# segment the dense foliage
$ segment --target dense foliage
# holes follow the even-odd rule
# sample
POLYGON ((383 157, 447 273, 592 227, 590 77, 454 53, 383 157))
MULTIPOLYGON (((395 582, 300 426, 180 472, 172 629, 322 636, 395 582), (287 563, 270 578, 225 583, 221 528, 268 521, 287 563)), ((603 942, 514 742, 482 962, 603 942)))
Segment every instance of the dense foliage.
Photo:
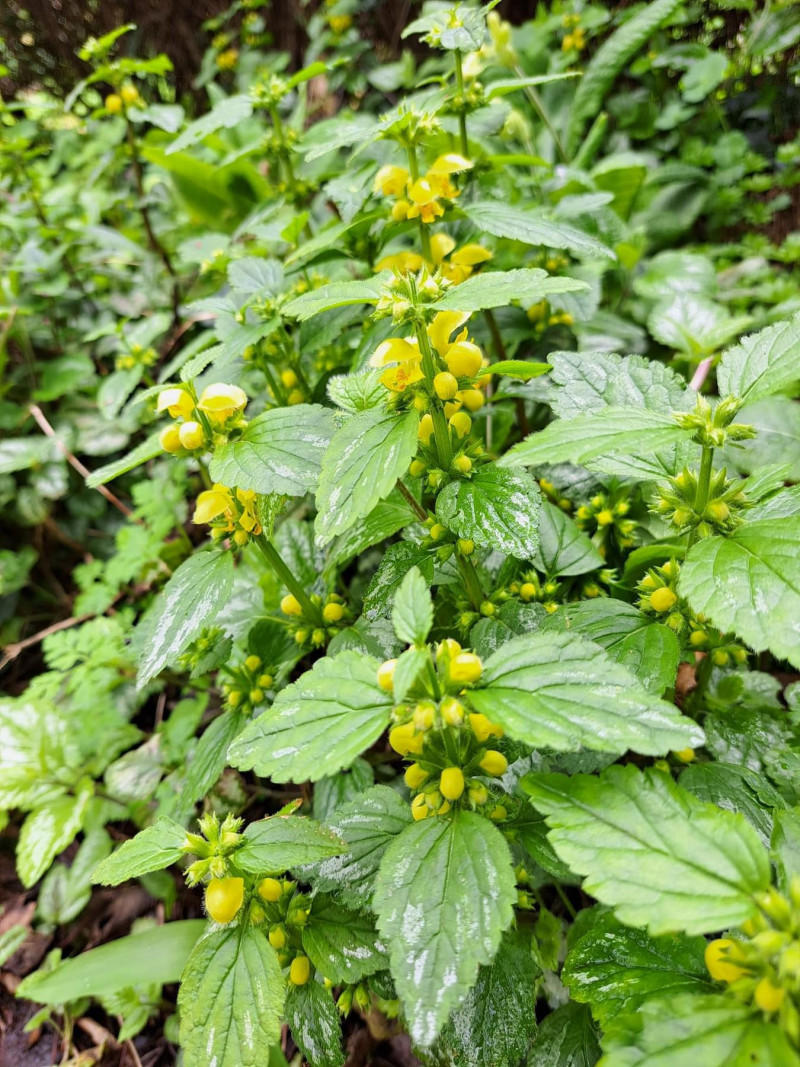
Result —
MULTIPOLYGON (((404 30, 421 48, 381 65, 353 24, 350 0, 320 8, 310 19, 307 66, 290 74, 287 56, 265 50, 258 0, 243 0, 217 21, 196 84, 209 106, 194 118, 174 96, 166 55, 138 59, 125 50, 129 27, 82 47, 87 75, 64 100, 32 91, 1 107, 0 492, 6 519, 0 556, 0 612, 8 693, 0 702, 0 813, 41 933, 70 928, 102 887, 137 881, 159 906, 124 938, 84 952, 56 947, 16 991, 41 1006, 28 1027, 55 1026, 70 1056, 76 1020, 93 1011, 125 1043, 162 1025, 186 1067, 278 1067, 290 1040, 312 1067, 342 1067, 340 1028, 366 1024, 375 1039, 404 1031, 423 1064, 498 1067, 800 1065, 800 586, 800 238, 787 230, 800 182, 799 143, 791 140, 800 23, 792 3, 729 5, 747 16, 730 37, 725 5, 553 3, 514 29, 491 6, 426 4, 404 30)), ((0 962, 11 961, 29 931, 20 923, 0 933, 0 962)))

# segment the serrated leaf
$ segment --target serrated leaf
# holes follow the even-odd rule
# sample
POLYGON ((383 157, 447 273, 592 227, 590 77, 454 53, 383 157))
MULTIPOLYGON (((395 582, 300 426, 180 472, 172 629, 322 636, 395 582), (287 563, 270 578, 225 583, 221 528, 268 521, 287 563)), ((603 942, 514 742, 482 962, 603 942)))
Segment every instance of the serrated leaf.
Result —
POLYGON ((569 1002, 546 1016, 539 1027, 539 1031, 528 1054, 527 1067, 592 1067, 597 1063, 600 1052, 598 1037, 588 1008, 581 1004, 569 1002))
POLYGON ((392 611, 392 619, 396 635, 403 642, 410 645, 422 645, 427 639, 433 620, 433 604, 428 586, 417 567, 411 567, 397 590, 392 611))
POLYGON ((412 647, 401 654, 397 659, 393 677, 393 683, 392 690, 395 703, 399 703, 403 701, 418 679, 431 662, 429 649, 412 647))
POLYGON ((679 1064, 694 1064, 705 1067, 800 1067, 800 1058, 778 1026, 765 1022, 762 1013, 725 995, 699 996, 684 994, 673 998, 648 1002, 640 1010, 640 1024, 634 1037, 623 1034, 604 1043, 603 1067, 629 1067, 634 1064, 644 1067, 668 1067, 679 1064))
POLYGON ((208 136, 220 129, 234 127, 251 115, 253 111, 252 99, 249 94, 236 94, 223 99, 207 113, 189 124, 186 128, 166 149, 167 155, 179 152, 198 143, 208 136))
POLYGON ((635 1011, 645 1001, 664 996, 687 992, 698 994, 711 992, 712 988, 704 958, 707 942, 704 937, 666 936, 655 938, 643 931, 625 927, 610 914, 600 917, 586 934, 579 938, 568 954, 561 976, 573 999, 591 1005, 595 1018, 605 1023, 624 1013, 635 1011))
POLYGON ((718 386, 721 395, 733 394, 748 402, 753 402, 764 397, 784 392, 800 379, 800 314, 796 314, 790 321, 779 322, 746 337, 735 347, 727 349, 723 354, 717 369, 718 386))
POLYGON ((800 875, 800 809, 796 808, 775 812, 771 846, 774 860, 778 873, 778 885, 784 893, 788 893, 792 880, 800 875))
POLYGON ((695 406, 696 393, 688 388, 686 381, 664 364, 636 355, 624 357, 613 353, 594 352, 589 359, 584 352, 565 352, 554 352, 547 356, 553 367, 547 383, 556 387, 547 401, 560 419, 571 419, 586 413, 599 412, 608 407, 636 407, 659 412, 687 410, 695 406))
POLYGON ((212 479, 225 485, 254 491, 260 494, 277 493, 292 496, 301 496, 317 487, 324 453, 333 435, 333 420, 330 410, 317 405, 303 404, 291 407, 274 409, 262 413, 249 422, 241 436, 215 449, 209 467, 212 479))
POLYGON ((304 321, 324 311, 352 304, 375 304, 379 299, 385 285, 391 278, 390 271, 383 271, 369 279, 331 283, 312 290, 297 297, 287 303, 282 310, 285 315, 304 321))
POLYGON ((432 582, 434 574, 434 566, 432 554, 428 548, 412 542, 398 542, 388 547, 364 597, 364 614, 369 619, 390 615, 395 593, 409 568, 413 566, 419 569, 426 581, 432 582))
POLYGON ((534 1007, 541 972, 531 956, 531 936, 518 928, 511 928, 504 936, 497 954, 491 964, 480 967, 477 981, 460 1006, 453 1013, 436 1046, 436 1051, 446 1052, 449 1061, 462 1067, 505 1067, 521 1063, 537 1027, 534 1007))
POLYGON ((250 823, 244 833, 244 844, 235 852, 236 865, 247 873, 259 875, 279 874, 303 865, 315 863, 346 852, 347 845, 331 831, 314 820, 303 816, 294 815, 274 816, 250 823))
POLYGON ((412 409, 400 415, 377 408, 354 414, 335 434, 324 457, 316 500, 317 510, 316 531, 323 544, 348 529, 358 520, 369 514, 376 505, 392 491, 398 478, 405 474, 418 446, 417 434, 419 415, 412 409))
POLYGON ((348 766, 379 737, 389 722, 392 699, 378 687, 376 677, 378 662, 357 652, 345 651, 336 656, 321 659, 296 682, 280 692, 271 708, 248 725, 229 750, 229 763, 241 770, 253 770, 262 777, 270 777, 276 782, 316 780, 348 766))
POLYGON ((341 1046, 341 1020, 330 991, 316 981, 310 981, 301 986, 290 985, 287 991, 285 1007, 285 1016, 294 1040, 311 1067, 343 1067, 345 1056, 341 1046))
POLYGON ((539 516, 538 531, 539 544, 532 558, 535 567, 549 577, 581 575, 605 566, 605 561, 590 539, 563 510, 545 499, 539 516))
POLYGON ((396 791, 385 786, 378 785, 362 793, 327 820, 327 826, 348 845, 349 851, 326 860, 302 872, 320 891, 332 893, 350 905, 361 908, 371 907, 375 878, 384 853, 391 842, 413 821, 409 806, 396 791))
POLYGON ((584 72, 570 109, 566 137, 566 147, 570 157, 575 155, 587 122, 596 116, 609 89, 627 63, 661 25, 668 20, 680 5, 680 0, 656 0, 648 4, 621 27, 602 45, 592 58, 584 72))
POLYGON ((187 559, 176 569, 169 581, 140 621, 135 632, 134 640, 139 650, 138 688, 142 688, 185 649, 227 603, 233 586, 234 571, 232 553, 223 550, 198 552, 187 559))
POLYGON ((647 928, 652 935, 681 931, 692 935, 721 929, 741 923, 757 913, 752 895, 770 885, 769 859, 754 830, 743 817, 702 803, 662 772, 653 769, 642 773, 630 765, 610 767, 599 776, 529 775, 522 784, 535 807, 546 816, 554 849, 571 869, 585 877, 584 890, 615 909, 618 919, 627 925, 647 928))
POLYGON ((516 445, 497 462, 499 467, 536 466, 566 462, 575 463, 618 476, 649 480, 677 473, 674 447, 690 440, 689 432, 680 428, 671 416, 641 409, 608 407, 598 412, 556 421, 516 445))
POLYGON ((182 825, 163 815, 155 823, 121 845, 118 849, 99 864, 92 873, 92 883, 104 885, 117 885, 126 880, 167 867, 178 861, 183 854, 182 846, 186 838, 186 832, 182 825))
POLYGON ((285 994, 285 982, 276 956, 262 928, 245 924, 220 927, 213 923, 196 944, 188 960, 182 976, 178 1000, 180 1016, 180 1040, 185 1058, 191 1063, 214 1063, 216 1067, 261 1067, 269 1057, 270 1047, 278 1042, 285 994))
POLYGON ((508 271, 492 271, 474 275, 458 285, 451 288, 440 299, 429 307, 434 311, 453 310, 467 312, 507 306, 516 300, 526 307, 556 293, 583 292, 589 288, 587 284, 578 280, 561 276, 548 275, 546 271, 539 268, 519 268, 508 271))
POLYGON ((347 909, 324 895, 318 894, 314 898, 308 920, 302 931, 303 948, 313 964, 323 975, 335 984, 359 982, 362 978, 388 967, 384 946, 380 942, 372 920, 347 909))
POLYGON ((194 751, 184 779, 181 801, 190 806, 210 792, 220 777, 227 764, 227 752, 230 745, 242 728, 245 716, 240 712, 228 711, 214 719, 202 734, 194 751))
POLYGON ((461 538, 473 540, 477 545, 487 545, 522 560, 532 560, 539 544, 537 531, 541 498, 538 486, 532 477, 525 472, 512 473, 498 469, 493 463, 479 467, 471 479, 453 481, 440 492, 436 501, 436 513, 441 523, 461 538))
POLYGON ((767 518, 743 524, 728 537, 714 536, 699 541, 689 551, 681 569, 678 588, 695 612, 705 614, 713 625, 724 631, 733 631, 757 652, 767 650, 800 668, 800 629, 797 624, 800 614, 800 556, 798 552, 798 523, 795 516, 782 518, 767 518))
POLYGON ((80 787, 75 796, 61 796, 30 813, 22 825, 17 842, 17 875, 27 890, 39 880, 56 857, 61 852, 74 840, 81 827, 94 791, 90 784, 89 789, 80 787))
POLYGON ((431 1045, 450 1013, 476 981, 479 965, 491 963, 504 931, 511 924, 516 893, 510 851, 501 833, 490 821, 475 813, 458 811, 448 818, 433 817, 410 825, 387 849, 378 874, 374 900, 380 934, 389 948, 392 975, 402 1002, 411 1040, 424 1047, 431 1045))
MULTIPOLYGON (((602 646, 610 656, 637 677, 648 690, 658 696, 674 686, 681 654, 678 640, 673 631, 664 625, 645 615, 632 605, 608 597, 565 605, 560 611, 557 618, 564 621, 568 629, 581 633, 588 639, 602 646)), ((549 621, 544 627, 550 628, 549 621)))
POLYGON ((749 316, 731 317, 726 308, 702 295, 690 292, 680 292, 657 304, 648 317, 648 329, 661 344, 694 358, 711 354, 747 328, 752 320, 749 316))
POLYGON ((481 230, 494 236, 523 242, 530 245, 566 250, 578 257, 616 259, 614 252, 595 238, 560 219, 550 219, 537 212, 530 211, 497 201, 480 201, 463 207, 464 214, 481 230))
POLYGON ((703 731, 674 706, 648 693, 631 673, 610 657, 600 646, 574 634, 539 632, 519 637, 504 644, 485 662, 480 687, 469 690, 469 704, 499 724, 514 738, 535 747, 550 747, 558 751, 576 751, 582 747, 598 751, 622 753, 627 750, 656 755, 702 744, 703 731))

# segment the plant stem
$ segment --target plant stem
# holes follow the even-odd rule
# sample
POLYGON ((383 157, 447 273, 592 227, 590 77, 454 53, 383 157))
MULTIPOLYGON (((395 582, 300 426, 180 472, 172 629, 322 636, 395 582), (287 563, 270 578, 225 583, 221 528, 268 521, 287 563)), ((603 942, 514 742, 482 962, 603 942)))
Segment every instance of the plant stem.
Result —
POLYGON ((469 152, 466 117, 466 113, 464 109, 464 82, 462 56, 459 50, 454 51, 455 68, 457 87, 460 98, 460 107, 458 113, 461 148, 461 152, 464 157, 468 158, 469 152))
MULTIPOLYGON (((561 163, 567 163, 567 155, 563 144, 557 131, 548 115, 540 98, 533 87, 527 85, 524 90, 535 110, 550 133, 561 163)), ((525 73, 518 64, 514 66, 514 71, 518 78, 525 78, 525 73)))
POLYGON ((401 494, 421 521, 426 522, 428 518, 428 514, 424 507, 418 502, 409 489, 401 479, 397 479, 397 488, 401 494))
POLYGON ((321 611, 312 601, 294 574, 284 561, 273 545, 264 534, 255 535, 253 539, 267 560, 285 585, 303 607, 304 614, 307 619, 322 621, 321 611))
POLYGON ((126 114, 125 118, 126 126, 126 133, 139 203, 139 210, 151 250, 160 258, 171 279, 172 287, 172 302, 173 322, 179 321, 180 293, 177 275, 168 253, 156 235, 151 222, 145 199, 143 171, 138 152, 136 137, 130 120, 126 114))
MULTIPOLYGON (((418 221, 423 255, 428 264, 433 264, 430 236, 427 231, 425 225, 420 217, 418 221)), ((409 143, 406 147, 409 164, 409 169, 412 181, 415 182, 419 179, 419 169, 416 154, 416 150, 413 143, 409 143)))
MULTIPOLYGON (((700 469, 698 477, 698 484, 695 497, 694 508, 695 514, 701 517, 708 502, 713 465, 714 447, 707 445, 703 445, 700 469)), ((697 540, 697 526, 695 526, 690 535, 687 552, 697 540)))
MULTIPOLYGON (((449 430, 441 402, 438 397, 434 396, 431 411, 439 465, 442 470, 449 471, 453 457, 449 430)), ((415 324, 415 329, 422 357, 422 368, 429 385, 432 385, 436 370, 429 338, 424 323, 420 317, 415 324)))
POLYGON ((456 557, 459 571, 464 581, 466 591, 474 609, 479 610, 484 598, 483 590, 474 564, 472 560, 458 554, 456 557))

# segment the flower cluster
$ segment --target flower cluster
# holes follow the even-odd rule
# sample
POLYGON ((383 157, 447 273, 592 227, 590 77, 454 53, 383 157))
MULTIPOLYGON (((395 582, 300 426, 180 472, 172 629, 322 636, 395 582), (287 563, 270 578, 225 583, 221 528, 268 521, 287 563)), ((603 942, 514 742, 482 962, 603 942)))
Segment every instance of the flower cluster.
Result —
POLYGON ((443 277, 454 284, 458 284, 472 275, 475 269, 492 258, 492 254, 488 249, 477 243, 467 243, 458 248, 454 239, 446 233, 438 233, 431 236, 430 242, 431 256, 430 262, 420 254, 410 250, 405 250, 385 256, 376 265, 376 271, 390 269, 399 274, 418 273, 424 266, 432 273, 439 268, 443 277))
POLYGON ((273 687, 274 681, 273 674, 265 670, 261 657, 251 653, 241 666, 225 668, 230 680, 222 686, 229 708, 252 708, 263 702, 267 691, 273 687))
POLYGON ((347 607, 343 598, 335 593, 329 593, 324 599, 315 593, 310 596, 306 607, 292 594, 288 594, 282 598, 280 605, 282 613, 286 616, 289 629, 293 634, 295 642, 301 646, 309 645, 314 648, 322 648, 343 628, 352 623, 352 614, 347 607))
MULTIPOLYGON (((203 451, 235 429, 241 429, 246 425, 242 413, 248 401, 247 395, 238 386, 221 383, 214 383, 206 387, 199 398, 187 387, 178 386, 166 388, 159 393, 157 404, 158 413, 166 412, 176 421, 162 431, 159 439, 162 448, 170 453, 203 451)), ((208 519, 195 520, 204 522, 208 519)))
POLYGON ((106 110, 111 114, 117 115, 124 114, 128 108, 135 107, 145 107, 144 102, 135 85, 129 82, 121 86, 118 93, 112 93, 107 96, 104 101, 106 110))
POLYGON ((579 52, 585 49, 586 45, 585 30, 579 25, 580 21, 580 16, 576 14, 568 14, 563 17, 563 25, 569 31, 564 35, 561 46, 563 51, 567 52, 573 50, 579 52))
POLYGON ((130 370, 136 367, 141 367, 146 368, 151 366, 158 360, 158 354, 154 348, 150 346, 146 347, 136 343, 130 345, 129 350, 116 356, 115 365, 115 370, 130 370))
POLYGON ((395 221, 419 218, 423 224, 429 224, 444 215, 445 207, 440 201, 445 200, 452 201, 460 195, 460 191, 452 180, 452 175, 468 170, 474 165, 462 156, 450 153, 438 157, 423 176, 413 178, 407 168, 397 165, 389 164, 380 168, 374 180, 374 189, 382 195, 395 198, 391 213, 395 221))
POLYGON ((215 483, 211 489, 204 491, 198 496, 192 521, 196 524, 209 524, 212 528, 212 537, 217 540, 232 534, 235 544, 239 547, 246 545, 252 536, 259 536, 262 532, 262 526, 258 514, 258 498, 253 490, 231 489, 219 483, 215 483))
POLYGON ((632 548, 636 522, 628 517, 631 507, 628 489, 623 486, 617 486, 594 494, 587 503, 578 507, 575 513, 575 521, 581 530, 593 537, 600 553, 605 556, 609 548, 615 545, 620 549, 632 548))
POLYGON ((295 985, 304 985, 311 977, 311 964, 302 947, 302 933, 309 915, 310 899, 300 891, 296 883, 292 880, 267 877, 259 881, 256 888, 257 900, 252 912, 252 920, 266 925, 269 943, 275 951, 281 967, 289 967, 289 981, 295 985))
MULTIPOLYGON (((463 651, 461 645, 453 639, 447 639, 438 645, 435 657, 438 696, 427 693, 395 706, 392 716, 395 724, 389 732, 389 744, 399 755, 415 759, 405 770, 404 781, 413 794, 411 805, 413 818, 418 821, 432 815, 446 815, 454 805, 485 809, 490 818, 500 822, 508 816, 507 807, 498 801, 505 796, 493 783, 487 785, 485 779, 500 778, 508 766, 505 755, 489 745, 490 740, 503 737, 503 729, 483 715, 470 709, 468 691, 481 679, 482 661, 473 653, 463 651)), ((377 671, 378 684, 386 692, 393 692, 397 660, 388 660, 377 671)))

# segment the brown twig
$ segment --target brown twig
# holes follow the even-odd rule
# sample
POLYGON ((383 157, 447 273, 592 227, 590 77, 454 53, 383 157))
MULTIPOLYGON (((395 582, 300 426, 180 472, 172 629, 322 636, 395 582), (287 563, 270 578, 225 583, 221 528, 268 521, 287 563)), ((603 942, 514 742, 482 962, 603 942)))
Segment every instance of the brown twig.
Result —
POLYGON ((89 620, 95 616, 91 613, 80 616, 67 618, 53 624, 24 640, 5 646, 3 657, 0 661, 0 672, 12 662, 26 649, 39 643, 49 636, 59 631, 73 627, 89 620))
MULTIPOLYGON (((72 467, 86 480, 92 472, 64 446, 38 405, 32 404, 29 409, 30 413, 44 434, 54 439, 58 448, 72 467)), ((129 507, 116 497, 106 486, 101 485, 95 487, 109 502, 127 517, 141 523, 129 507)))
POLYGON ((401 494, 421 521, 426 522, 428 518, 428 514, 426 510, 416 499, 408 488, 401 479, 397 479, 397 487, 401 494))

